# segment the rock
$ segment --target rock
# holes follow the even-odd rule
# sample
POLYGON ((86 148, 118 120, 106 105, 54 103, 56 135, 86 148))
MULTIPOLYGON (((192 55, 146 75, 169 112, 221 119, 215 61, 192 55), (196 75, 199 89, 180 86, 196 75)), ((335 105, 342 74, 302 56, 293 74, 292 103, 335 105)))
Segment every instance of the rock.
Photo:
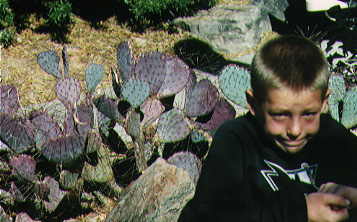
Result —
POLYGON ((260 3, 259 5, 245 5, 241 6, 233 5, 219 5, 207 11, 205 10, 198 12, 195 16, 175 19, 174 24, 184 30, 189 31, 199 39, 209 43, 218 53, 234 54, 238 54, 253 48, 259 43, 264 33, 272 30, 267 8, 260 3))
POLYGON ((128 221, 177 221, 178 218, 182 209, 189 199, 193 197, 195 189, 194 184, 190 177, 189 173, 182 169, 167 163, 163 158, 158 158, 150 167, 146 169, 140 177, 126 188, 118 199, 118 203, 107 216, 105 222, 128 221))
POLYGON ((285 19, 285 14, 284 12, 289 5, 290 4, 286 1, 288 0, 254 0, 254 3, 257 5, 263 5, 264 7, 268 12, 270 14, 276 18, 284 22, 286 18, 285 19))

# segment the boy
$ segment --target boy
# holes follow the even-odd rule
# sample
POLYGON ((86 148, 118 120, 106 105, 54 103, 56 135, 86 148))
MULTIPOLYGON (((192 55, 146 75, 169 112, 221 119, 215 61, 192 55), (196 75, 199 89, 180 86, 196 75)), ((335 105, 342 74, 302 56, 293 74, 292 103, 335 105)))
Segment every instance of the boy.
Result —
POLYGON ((350 217, 350 221, 357 221, 354 209, 357 204, 357 182, 357 160, 357 137, 326 114, 322 114, 330 91, 328 87, 328 66, 324 54, 319 47, 306 38, 289 36, 280 36, 264 44, 257 52, 252 62, 251 79, 252 90, 248 89, 246 93, 249 111, 246 115, 227 122, 217 130, 198 182, 194 198, 187 204, 181 213, 179 221, 300 221, 342 221, 350 217))

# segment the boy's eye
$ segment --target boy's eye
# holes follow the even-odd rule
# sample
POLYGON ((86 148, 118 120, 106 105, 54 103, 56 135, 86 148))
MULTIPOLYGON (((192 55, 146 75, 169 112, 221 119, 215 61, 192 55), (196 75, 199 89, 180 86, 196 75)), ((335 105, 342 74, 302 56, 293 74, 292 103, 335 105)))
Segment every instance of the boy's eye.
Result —
POLYGON ((275 119, 280 120, 284 119, 288 117, 288 114, 286 113, 271 113, 270 115, 275 119))
POLYGON ((313 117, 317 115, 317 112, 308 112, 303 114, 305 115, 303 116, 308 117, 313 117))

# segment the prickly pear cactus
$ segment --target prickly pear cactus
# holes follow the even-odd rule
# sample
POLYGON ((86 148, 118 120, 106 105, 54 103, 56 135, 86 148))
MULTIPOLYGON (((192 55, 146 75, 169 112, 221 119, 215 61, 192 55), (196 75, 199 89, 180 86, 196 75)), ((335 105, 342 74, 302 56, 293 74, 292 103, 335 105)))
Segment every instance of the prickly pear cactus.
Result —
POLYGON ((108 117, 115 121, 120 122, 124 120, 124 118, 120 113, 118 110, 117 103, 109 98, 105 95, 102 95, 94 100, 94 103, 97 109, 102 113, 108 117))
POLYGON ((127 40, 123 40, 118 46, 117 51, 117 59, 119 72, 122 80, 124 82, 128 81, 132 76, 131 77, 132 61, 132 49, 130 44, 127 40))
POLYGON ((66 79, 62 79, 57 82, 55 86, 55 92, 58 99, 65 105, 67 109, 71 109, 74 107, 80 96, 80 92, 81 88, 80 89, 80 84, 77 79, 73 78, 68 78, 66 79))
POLYGON ((55 139, 61 135, 62 133, 60 128, 57 122, 54 121, 50 116, 43 112, 39 112, 39 113, 33 115, 31 122, 33 125, 34 130, 36 146, 40 151, 42 146, 43 145, 49 141, 55 139))
POLYGON ((162 114, 159 119, 157 127, 157 134, 160 139, 167 143, 170 142, 176 142, 181 140, 187 137, 189 134, 191 130, 190 128, 190 124, 187 118, 185 118, 184 114, 181 110, 173 109, 169 111, 162 114))
POLYGON ((60 59, 56 52, 49 50, 48 51, 42 52, 38 55, 37 60, 38 63, 43 70, 55 77, 59 79, 62 79, 62 75, 59 66, 59 61, 60 59))
POLYGON ((357 126, 357 87, 352 87, 354 88, 349 89, 343 99, 343 109, 341 118, 341 122, 345 127, 349 129, 354 127, 357 126))
POLYGON ((189 172, 190 176, 190 177, 194 182, 196 185, 201 172, 202 164, 200 160, 192 153, 188 152, 178 152, 171 156, 167 161, 171 164, 183 169, 188 172, 189 172))
POLYGON ((222 91, 225 96, 232 101, 238 105, 243 107, 248 108, 247 102, 246 100, 245 93, 246 89, 251 88, 250 81, 250 76, 248 72, 241 68, 235 65, 228 65, 222 70, 220 75, 219 78, 219 84, 222 91))
POLYGON ((149 83, 150 89, 150 96, 154 95, 158 97, 165 97, 176 94, 178 92, 186 85, 190 77, 189 68, 180 60, 167 54, 162 54, 158 52, 152 51, 141 56, 137 59, 134 70, 135 75, 137 79, 141 79, 145 80, 149 83))
POLYGON ((121 84, 118 76, 114 69, 115 68, 111 68, 112 85, 114 91, 117 97, 120 98, 121 96, 121 84))
POLYGON ((68 57, 67 48, 68 47, 64 46, 62 51, 62 55, 64 70, 63 76, 64 78, 68 78, 69 76, 69 61, 68 57))
POLYGON ((149 83, 150 91, 150 95, 155 95, 158 93, 165 78, 166 70, 165 68, 166 62, 161 53, 154 51, 152 51, 152 52, 141 55, 137 60, 135 66, 134 73, 136 78, 139 79, 145 80, 149 83))
POLYGON ((136 112, 134 111, 136 110, 131 110, 128 115, 125 124, 125 128, 127 133, 135 140, 135 139, 140 137, 141 130, 140 129, 140 114, 136 112))
POLYGON ((180 59, 167 55, 163 58, 166 60, 165 65, 165 69, 166 71, 164 80, 158 92, 157 96, 160 98, 169 96, 174 95, 183 89, 189 80, 190 78, 190 71, 187 65, 183 63, 180 59))
POLYGON ((20 104, 19 99, 17 88, 11 85, 4 85, 0 84, 0 112, 3 113, 17 113, 20 108, 20 104))
POLYGON ((43 205, 45 209, 49 212, 53 212, 58 206, 61 201, 66 194, 68 192, 60 190, 59 185, 59 184, 54 178, 47 176, 46 176, 42 182, 42 184, 46 185, 49 189, 50 191, 48 195, 48 200, 43 200, 43 205))
POLYGON ((222 97, 217 104, 214 109, 211 118, 208 122, 204 123, 196 122, 195 124, 197 128, 205 130, 213 130, 218 129, 220 125, 227 121, 231 119, 234 119, 236 115, 236 112, 234 108, 226 99, 222 97))
POLYGON ((160 101, 161 100, 153 99, 148 99, 141 104, 140 109, 144 114, 144 118, 141 122, 141 126, 144 128, 148 127, 151 124, 158 119, 164 110, 164 107, 160 101))
POLYGON ((101 81, 103 77, 104 73, 104 69, 102 65, 91 63, 87 68, 85 72, 85 77, 86 81, 87 89, 89 92, 93 92, 96 87, 101 81))
POLYGON ((50 161, 57 164, 61 164, 65 166, 69 166, 73 164, 79 157, 83 152, 84 150, 85 144, 83 139, 78 135, 67 135, 69 136, 59 137, 57 138, 48 142, 48 143, 43 146, 42 150, 42 154, 50 161))
POLYGON ((203 79, 196 84, 191 88, 189 92, 188 99, 186 102, 185 108, 186 114, 189 117, 195 117, 204 115, 212 111, 216 104, 217 104, 219 97, 218 89, 212 84, 210 80, 206 79, 203 79))
POLYGON ((92 125, 93 121, 93 115, 92 117, 93 110, 91 105, 81 104, 79 105, 78 105, 74 115, 71 117, 73 117, 76 124, 76 131, 79 135, 84 141, 86 139, 89 131, 92 125))
POLYGON ((136 79, 129 79, 122 87, 122 94, 124 98, 128 101, 131 106, 135 109, 141 105, 148 97, 150 92, 150 88, 148 82, 144 80, 136 79))
POLYGON ((21 155, 17 157, 10 157, 9 161, 10 165, 14 168, 15 173, 20 180, 25 180, 33 182, 36 182, 38 179, 35 173, 35 159, 32 157, 28 155, 21 155))
POLYGON ((10 149, 17 153, 21 153, 25 152, 30 149, 35 145, 34 141, 33 126, 28 120, 22 119, 16 116, 12 116, 11 114, 4 113, 0 113, 0 138, 5 144, 9 146, 10 149))
POLYGON ((191 139, 193 143, 206 142, 207 142, 207 139, 201 132, 197 131, 191 131, 190 135, 190 139, 191 139))
POLYGON ((338 121, 340 120, 340 115, 339 104, 343 99, 346 93, 346 88, 344 80, 342 76, 336 75, 332 75, 329 80, 329 87, 331 91, 331 93, 329 96, 328 101, 328 105, 330 112, 331 116, 338 121))
POLYGON ((191 71, 189 80, 184 88, 179 92, 175 95, 174 104, 172 105, 176 108, 183 110, 185 109, 185 105, 188 99, 188 98, 190 91, 193 87, 193 86, 197 84, 197 77, 194 71, 191 71))

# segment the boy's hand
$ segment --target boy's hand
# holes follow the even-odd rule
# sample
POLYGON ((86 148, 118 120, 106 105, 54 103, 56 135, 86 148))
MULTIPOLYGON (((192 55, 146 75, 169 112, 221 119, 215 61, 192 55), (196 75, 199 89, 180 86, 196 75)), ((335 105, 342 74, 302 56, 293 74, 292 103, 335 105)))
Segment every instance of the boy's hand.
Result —
POLYGON ((350 200, 351 204, 348 209, 352 209, 357 208, 357 188, 340 185, 333 183, 327 183, 322 185, 321 185, 318 192, 323 193, 328 193, 340 195, 350 200))
POLYGON ((327 193, 312 193, 305 196, 307 204, 308 214, 308 222, 329 221, 334 222, 347 220, 349 216, 347 207, 350 205, 350 201, 339 195, 327 193))

